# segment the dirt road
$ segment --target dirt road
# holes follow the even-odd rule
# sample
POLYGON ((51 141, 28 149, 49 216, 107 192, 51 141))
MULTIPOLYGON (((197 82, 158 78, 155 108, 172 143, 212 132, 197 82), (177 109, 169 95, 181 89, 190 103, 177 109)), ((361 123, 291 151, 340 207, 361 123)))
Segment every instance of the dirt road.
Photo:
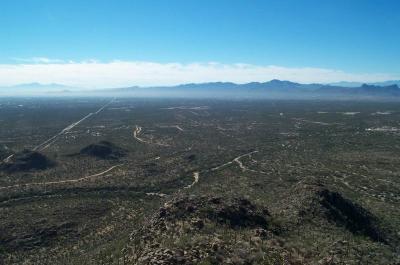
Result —
POLYGON ((120 165, 115 165, 99 173, 98 173, 80 178, 76 179, 64 180, 57 181, 43 182, 38 182, 22 184, 0 187, 0 190, 15 188, 26 187, 38 186, 45 185, 59 184, 70 183, 74 183, 84 181, 90 179, 95 179, 104 175, 108 173, 114 169, 118 167, 120 167, 124 164, 118 164, 120 165))

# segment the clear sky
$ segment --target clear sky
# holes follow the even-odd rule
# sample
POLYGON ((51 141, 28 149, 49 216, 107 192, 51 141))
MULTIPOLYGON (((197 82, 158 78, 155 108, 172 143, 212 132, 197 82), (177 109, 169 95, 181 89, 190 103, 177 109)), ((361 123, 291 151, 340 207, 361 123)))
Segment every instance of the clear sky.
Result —
POLYGON ((191 81, 215 81, 220 76, 221 81, 250 81, 253 75, 256 82, 273 78, 288 78, 304 82, 349 80, 347 81, 381 81, 385 79, 400 78, 400 1, 393 0, 238 0, 34 0, 1 0, 0 5, 0 85, 28 82, 57 82, 98 87, 103 85, 93 79, 109 73, 109 79, 100 81, 106 86, 132 84, 175 83, 191 81), (92 80, 82 78, 70 73, 82 70, 82 74, 92 75, 92 80), (231 75, 240 74, 242 63, 246 65, 243 78, 231 75), (136 78, 112 74, 123 69, 126 75, 134 75, 136 78), (58 77, 52 79, 41 77, 50 71, 58 77), (149 80, 154 73, 159 73, 158 80, 149 80), (174 75, 170 80, 162 75, 174 75), (201 73, 192 73, 199 68, 201 73), (71 71, 68 76, 61 73, 71 71))

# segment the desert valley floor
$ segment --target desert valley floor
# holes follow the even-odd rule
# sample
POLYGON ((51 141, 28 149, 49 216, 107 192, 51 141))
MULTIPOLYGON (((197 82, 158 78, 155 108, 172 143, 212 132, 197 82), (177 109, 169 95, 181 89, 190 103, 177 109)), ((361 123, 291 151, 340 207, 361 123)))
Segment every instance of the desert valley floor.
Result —
POLYGON ((148 99, 116 98, 1 98, 0 106, 0 264, 400 264, 400 104, 387 102, 234 100, 148 99))

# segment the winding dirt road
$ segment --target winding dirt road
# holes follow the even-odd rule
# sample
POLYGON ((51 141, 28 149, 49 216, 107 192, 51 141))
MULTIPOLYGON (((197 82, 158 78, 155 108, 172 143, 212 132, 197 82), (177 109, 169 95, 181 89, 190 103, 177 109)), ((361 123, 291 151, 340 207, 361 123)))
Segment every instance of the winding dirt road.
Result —
POLYGON ((136 140, 143 143, 148 143, 149 145, 149 142, 139 137, 140 132, 142 131, 142 127, 141 127, 137 125, 135 125, 135 128, 133 132, 133 135, 136 140))
POLYGON ((124 164, 118 164, 120 165, 115 165, 99 173, 98 173, 80 178, 76 179, 62 180, 58 181, 42 182, 38 182, 22 184, 18 184, 9 186, 0 187, 0 190, 15 188, 26 187, 37 186, 46 185, 59 184, 70 183, 74 183, 84 181, 90 179, 95 179, 104 175, 108 173, 118 167, 120 167, 124 164))
POLYGON ((199 182, 200 176, 200 172, 193 172, 193 176, 194 180, 192 183, 187 186, 184 187, 184 189, 188 189, 192 188, 195 184, 199 182))
POLYGON ((137 141, 151 145, 156 145, 160 146, 167 147, 170 145, 156 142, 149 141, 144 139, 140 137, 139 136, 142 131, 142 127, 135 125, 135 129, 133 131, 133 136, 137 141))
MULTIPOLYGON (((219 166, 204 170, 201 172, 209 172, 216 171, 223 168, 223 167, 236 163, 238 164, 242 171, 249 171, 264 174, 266 174, 266 172, 250 169, 243 164, 240 160, 242 158, 247 156, 251 156, 253 154, 259 152, 257 151, 253 151, 248 153, 240 155, 232 160, 225 163, 219 166)), ((200 171, 195 171, 197 172, 193 172, 193 176, 194 180, 192 183, 187 186, 184 187, 184 189, 189 189, 191 188, 199 182, 200 178, 200 171)))

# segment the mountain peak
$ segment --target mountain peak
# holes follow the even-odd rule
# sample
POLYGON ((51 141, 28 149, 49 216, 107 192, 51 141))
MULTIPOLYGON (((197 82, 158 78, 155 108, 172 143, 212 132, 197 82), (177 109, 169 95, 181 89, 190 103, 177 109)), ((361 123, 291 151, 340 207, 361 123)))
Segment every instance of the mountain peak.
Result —
POLYGON ((273 79, 268 82, 266 83, 279 83, 277 84, 286 83, 294 83, 290 81, 275 79, 273 79))

